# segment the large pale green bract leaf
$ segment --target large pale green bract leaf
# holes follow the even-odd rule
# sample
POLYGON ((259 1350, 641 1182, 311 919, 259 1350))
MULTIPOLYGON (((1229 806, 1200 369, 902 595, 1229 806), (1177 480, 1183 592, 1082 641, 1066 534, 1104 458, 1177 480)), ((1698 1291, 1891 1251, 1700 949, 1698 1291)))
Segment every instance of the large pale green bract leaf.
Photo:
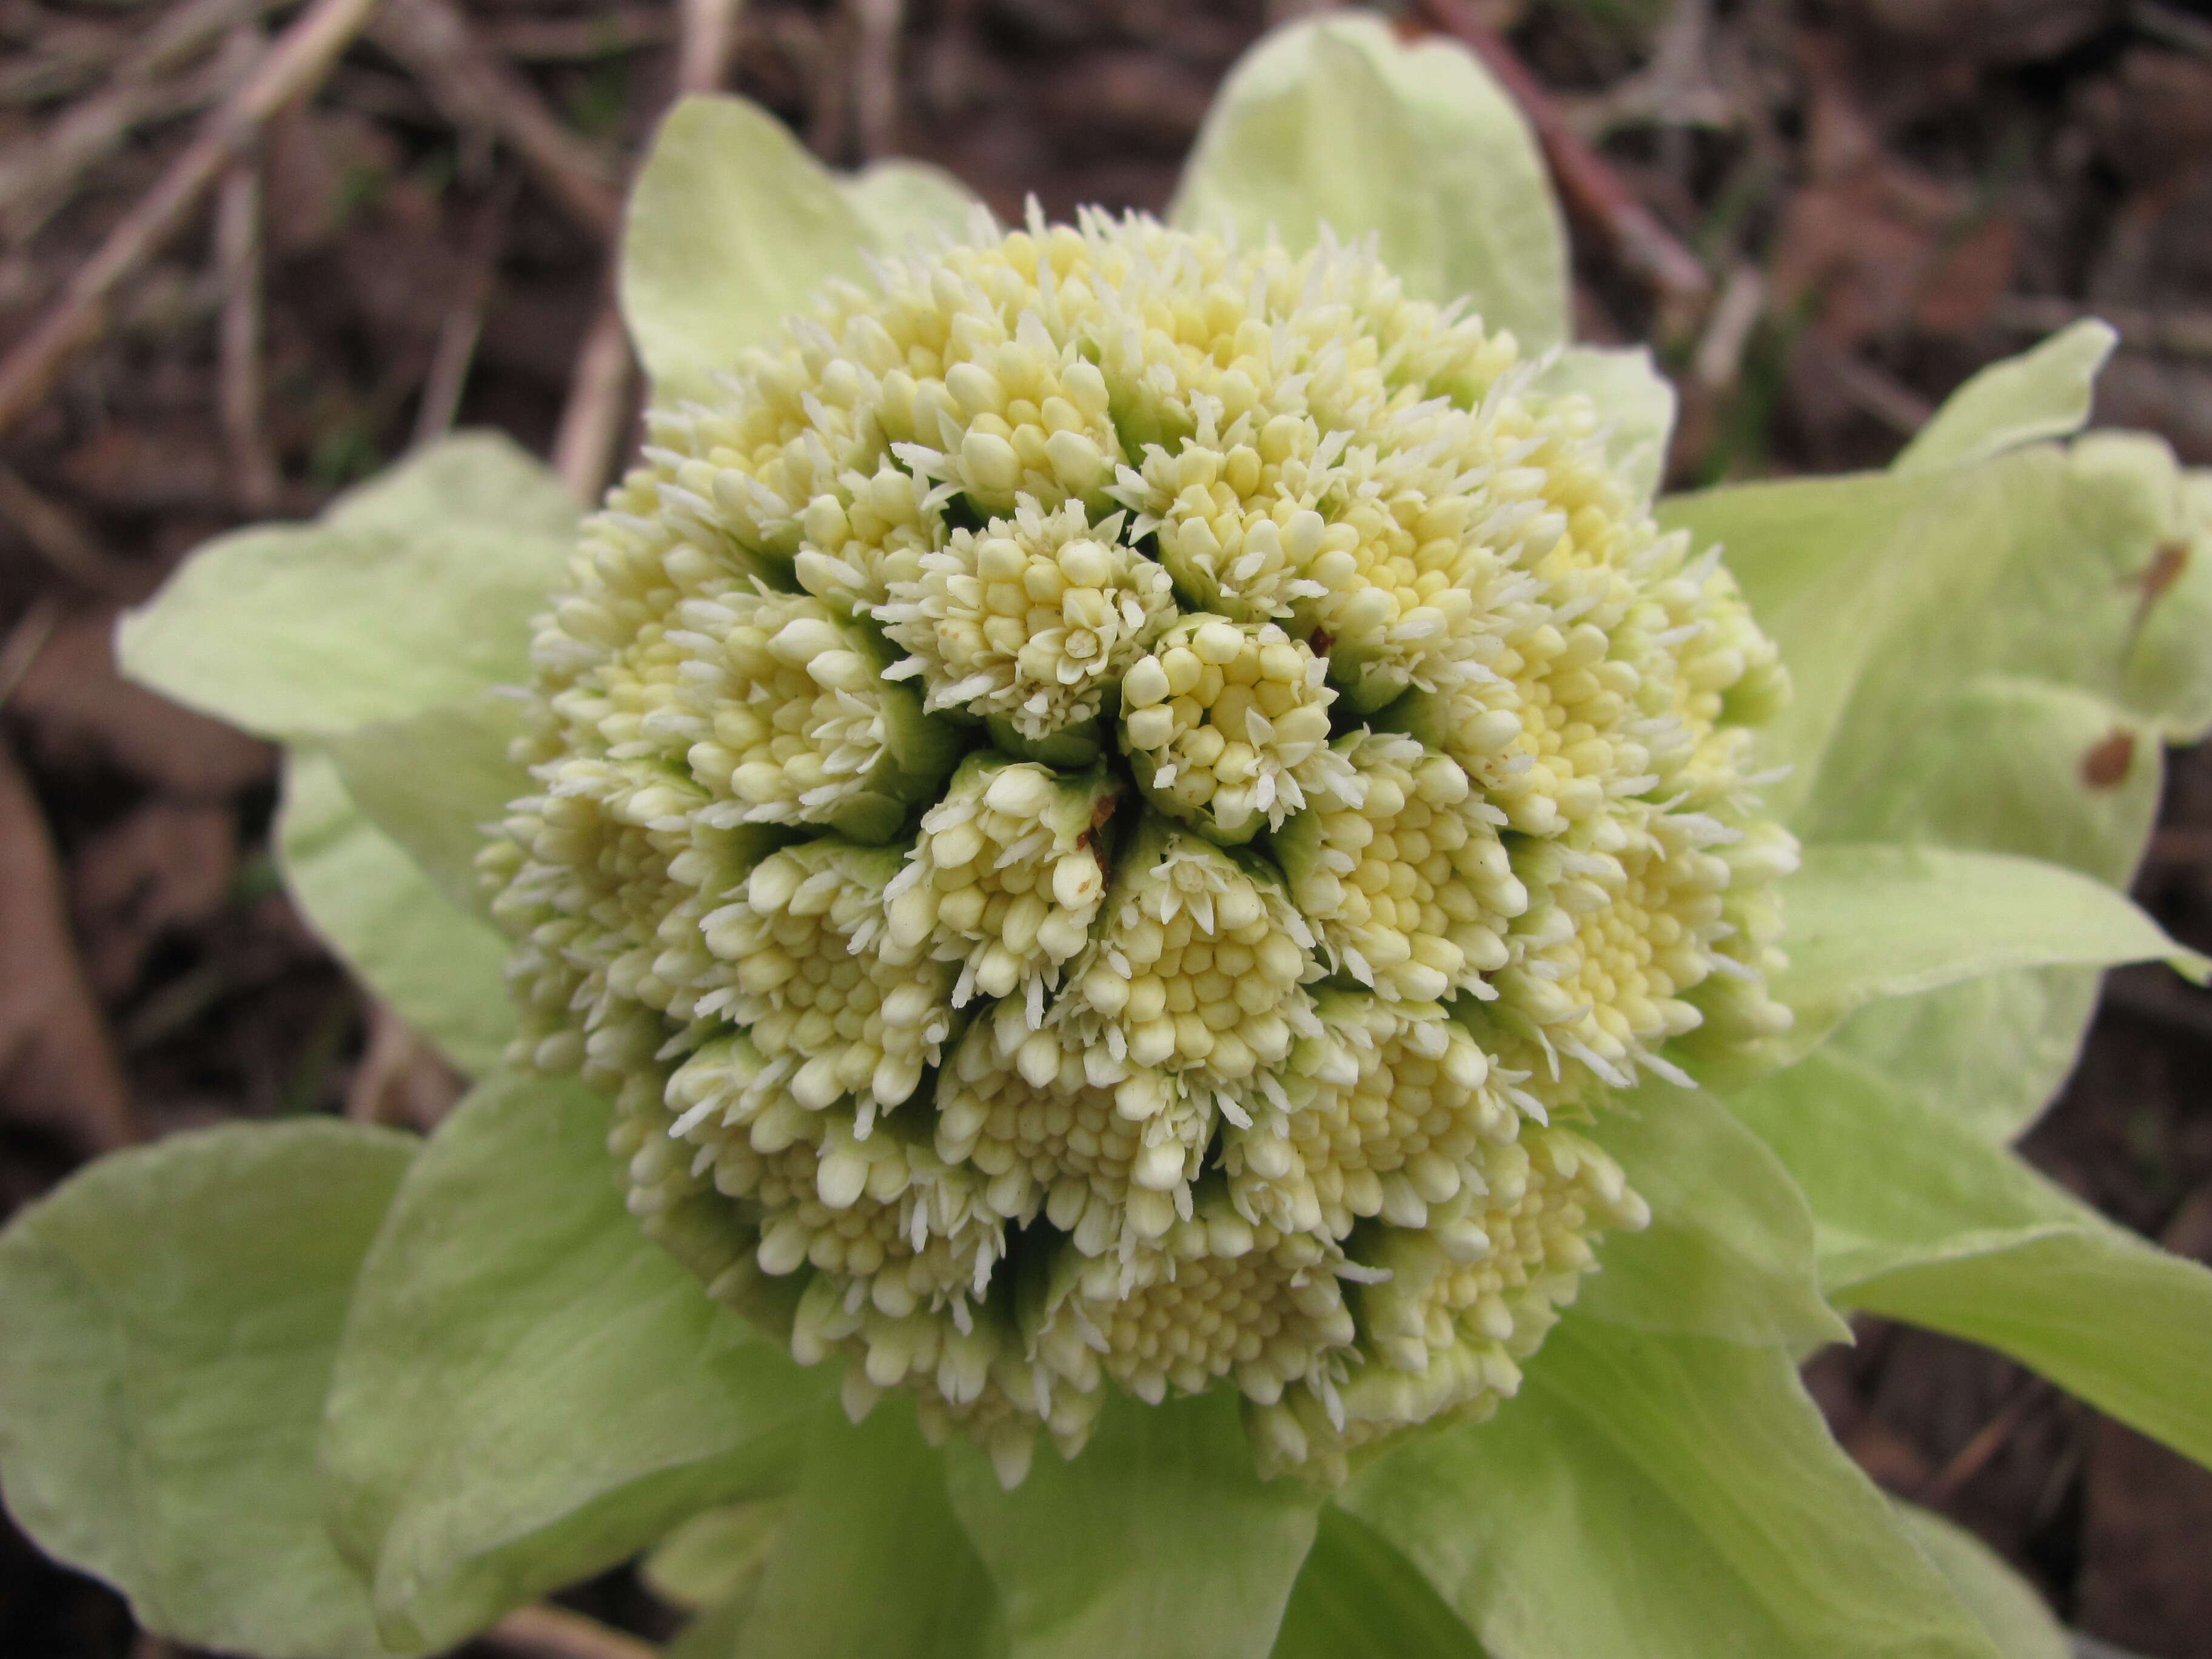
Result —
POLYGON ((2073 1645, 2034 1589, 1986 1545, 1969 1532, 1917 1505, 1899 1503, 1897 1510, 1918 1547, 1928 1555, 1981 1624, 2004 1659, 2073 1659, 2073 1645))
POLYGON ((1750 1343, 1783 1343, 1805 1348, 1849 1338, 1849 1331, 1821 1297, 1814 1261, 1814 1228, 1803 1197, 1773 1152, 1711 1096, 1661 1081, 1620 1097, 1587 1132, 1615 1158, 1653 1213, 1648 1229, 1608 1236, 1600 1251, 1600 1271, 1584 1283, 1576 1316, 1596 1317, 1641 1329, 1701 1334, 1750 1343))
POLYGON ((1264 1483, 1255 1474, 1235 1396, 1219 1391, 1151 1407, 1122 1395, 1109 1399, 1089 1447, 1072 1463, 1043 1452, 1018 1488, 1002 1492, 989 1462, 969 1446, 952 1447, 949 1482, 953 1505, 997 1585, 1016 1659, 1263 1659, 1273 1644, 1299 1566, 1313 1540, 1320 1494, 1290 1479, 1264 1483))
POLYGON ((503 980, 507 943, 489 923, 455 903, 402 847, 372 824, 353 803, 334 761, 323 751, 295 749, 288 752, 276 836, 289 889, 313 930, 366 983, 468 1074, 481 1075, 498 1065, 514 1028, 514 1012, 503 980))
POLYGON ((1532 350, 1563 343, 1570 331, 1565 236, 1534 137, 1514 102, 1463 46, 1437 39, 1401 44, 1381 19, 1352 12, 1293 25, 1269 34, 1232 70, 1201 130, 1170 216, 1178 227, 1229 232, 1255 246, 1274 234, 1295 252, 1314 245, 1325 225, 1341 239, 1378 238, 1380 256, 1413 297, 1443 302, 1465 297, 1491 326, 1509 328, 1532 350))
POLYGON ((759 343, 830 276, 860 279, 866 273, 861 251, 872 240, 860 209, 780 121, 748 100, 720 96, 685 98, 664 120, 630 198, 620 268, 621 301, 632 337, 661 400, 705 398, 745 349, 759 343))
POLYGON ((640 1576, 656 1595, 672 1605, 695 1610, 724 1604, 741 1595, 757 1580, 763 1556, 790 1507, 787 1495, 780 1494, 708 1510, 689 1519, 656 1545, 640 1564, 640 1576))
POLYGON ((414 1164, 364 1265, 338 1357, 321 1447, 334 1535, 373 1583, 378 1619, 389 1636, 431 1646, 454 1642, 530 1597, 623 1559, 692 1513, 788 1476, 800 1426, 826 1385, 708 1297, 699 1280, 644 1235, 621 1200, 605 1146, 609 1106, 577 1084, 503 1073, 481 1085, 445 1122, 414 1164))
POLYGON ((339 1556, 322 1523, 314 1468, 315 1437, 351 1285, 416 1145, 410 1136, 321 1119, 191 1133, 101 1160, 15 1218, 0 1240, 0 1480, 11 1515, 48 1553, 121 1589, 142 1626, 187 1643, 270 1659, 353 1659, 382 1653, 363 1585, 339 1556))
POLYGON ((1412 1564, 1366 1524, 1333 1504, 1322 1508, 1315 1542, 1299 1571, 1270 1659, 1483 1659, 1482 1650, 1468 1627, 1412 1564))
POLYGON ((1608 459, 1633 484, 1641 500, 1650 502, 1662 477, 1678 402, 1672 382, 1657 371, 1648 348, 1613 349, 1571 345, 1562 349, 1538 376, 1538 386, 1554 393, 1578 392, 1589 396, 1597 410, 1608 459))
MULTIPOLYGON (((1781 644, 1801 695, 1772 732, 1765 757, 1793 768, 1769 800, 1808 841, 1925 844, 2041 857, 2124 886, 2147 837, 2160 788, 2159 738, 2191 736, 2212 718, 2212 549, 2192 491, 2161 443, 2136 435, 2096 434, 2063 449, 2040 443, 1974 464, 1713 490, 1663 503, 1662 519, 1722 544, 1761 622, 1781 644)), ((2042 1106, 2070 1063, 2095 996, 2094 970, 2040 968, 1881 1001, 1855 1014, 1832 1038, 1994 1139, 2011 1136, 2042 1106)), ((1980 394, 1965 400, 1951 430, 1998 442, 2049 429, 2077 403, 2095 338, 2085 333, 2017 364, 2018 429, 1980 394)))
POLYGON ((1923 1105, 1844 1054, 1823 1051, 1741 1093, 1731 1103, 1782 1158, 1808 1194, 1817 1218, 1824 1285, 1837 1300, 1996 1347, 2124 1421, 2203 1463, 2212 1459, 2212 1271, 2162 1251, 2106 1221, 2006 1152, 1923 1105))
POLYGON ((1790 967, 1774 981, 1774 993, 1795 1010, 1802 1029, 1796 1040, 1809 1043, 1844 1013, 1880 998, 1904 996, 2009 969, 2070 963, 2098 966, 2163 957, 2197 975, 2206 968, 2203 958, 2172 942, 2151 918, 2116 890, 2061 866, 2006 854, 1923 847, 1829 845, 1808 848, 1803 866, 1785 887, 1790 967))
POLYGON ((923 1443, 906 1400, 884 1403, 855 1428, 835 1402, 824 1403, 807 1432, 805 1462, 788 1514, 772 1544, 735 1652, 738 1659, 996 1659, 1006 1653, 1006 1636, 984 1567, 953 1514, 946 1497, 945 1455, 923 1443))
POLYGON ((1490 1422, 1417 1438, 1358 1475, 1339 1501, 1413 1561, 1494 1654, 1522 1659, 1820 1659, 1878 1654, 1887 1659, 1995 1659, 1996 1650, 1901 1528, 1887 1502, 1835 1444, 1784 1351, 1688 1336, 1650 1336, 1570 1316, 1529 1364, 1522 1391, 1490 1422))
POLYGON ((1974 463, 2037 440, 2067 436, 2081 429, 2089 416, 2095 379, 2118 337, 2112 327, 2098 319, 2084 319, 2051 337, 2027 353, 1990 365, 1961 385, 1893 463, 1893 470, 1904 474, 1974 463))
POLYGON ((481 432, 445 439, 338 500, 313 524, 259 526, 219 538, 195 552, 149 603, 126 614, 118 630, 118 657, 125 672, 180 702, 268 738, 290 740, 406 715, 526 675, 530 621, 562 573, 572 548, 576 508, 550 474, 504 437, 481 432))
POLYGON ((524 707, 512 697, 494 690, 400 720, 363 726, 331 739, 325 745, 350 799, 374 826, 399 845, 452 903, 489 921, 489 897, 474 865, 487 829, 504 817, 509 803, 536 788, 526 770, 509 758, 508 745, 524 730, 524 707))
POLYGON ((1921 847, 1833 845, 1807 848, 1803 866, 1784 888, 1790 967, 1773 979, 1772 989, 1796 1014, 1792 1030, 1753 1051, 1711 1056, 1702 1069, 1713 1086, 1730 1089, 1808 1054, 1854 1011, 1886 998, 1904 998, 2009 970, 2070 963, 2097 966, 2161 957, 2195 976, 2205 972, 2205 959, 2176 944, 2124 894, 2063 866, 2011 855, 1921 847))
POLYGON ((915 245, 929 246, 940 238, 964 236, 981 203, 963 184, 941 168, 901 157, 876 161, 855 174, 836 181, 847 204, 860 218, 868 244, 882 252, 897 255, 915 245))

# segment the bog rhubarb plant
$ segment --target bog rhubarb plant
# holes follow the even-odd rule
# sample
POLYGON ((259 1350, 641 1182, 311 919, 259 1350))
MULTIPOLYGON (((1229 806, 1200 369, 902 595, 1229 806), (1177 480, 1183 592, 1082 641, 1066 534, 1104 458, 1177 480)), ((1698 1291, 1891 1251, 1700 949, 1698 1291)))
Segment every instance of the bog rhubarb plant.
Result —
POLYGON ((2007 1152, 2069 1067, 2104 965, 2156 957, 2203 971, 2124 896, 2156 803, 2162 744, 2212 724, 2212 490, 2152 438, 2080 432, 2110 331, 2087 323, 1967 383, 1887 472, 1654 496, 1673 401, 1644 355, 1571 345, 1560 225, 1525 127, 1466 54, 1343 16, 1278 32, 1239 66, 1206 125, 1172 213, 999 223, 945 178, 905 165, 840 179, 741 100, 691 100, 668 118, 630 205, 622 292, 654 392, 634 466, 582 517, 538 463, 489 434, 433 445, 305 525, 248 529, 204 548, 121 632, 132 674, 288 746, 279 838, 293 896, 336 951, 477 1082, 428 1139, 327 1121, 210 1131, 101 1161, 0 1237, 0 1487, 33 1537, 120 1587, 151 1629, 269 1659, 432 1652, 559 1584, 649 1549, 647 1578, 700 1612, 678 1651, 697 1656, 1478 1654, 1510 1659, 2027 1655, 2055 1638, 1975 1546, 1881 1497, 1828 1437, 1796 1367, 1863 1309, 1989 1343, 2194 1457, 2212 1458, 2212 1276, 2107 1224, 2007 1152))

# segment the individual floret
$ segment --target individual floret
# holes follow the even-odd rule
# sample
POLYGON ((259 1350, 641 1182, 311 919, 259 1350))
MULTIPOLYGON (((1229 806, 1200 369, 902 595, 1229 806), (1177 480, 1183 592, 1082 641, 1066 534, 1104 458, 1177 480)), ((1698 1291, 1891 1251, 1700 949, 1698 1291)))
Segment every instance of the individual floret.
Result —
POLYGON ((1297 1390, 1251 1414, 1255 1442, 1263 1468, 1304 1467, 1340 1481, 1346 1452, 1400 1428, 1445 1417, 1480 1419, 1519 1389, 1521 1360, 1532 1354, 1595 1261, 1595 1244, 1606 1229, 1639 1230, 1650 1223, 1650 1208, 1626 1185, 1618 1164, 1589 1141, 1567 1131, 1530 1125, 1521 1139, 1488 1146, 1456 1197, 1433 1208, 1425 1228, 1382 1227, 1361 1237, 1356 1251, 1364 1273, 1357 1292, 1360 1349, 1331 1401, 1310 1390, 1297 1390))
POLYGON ((1515 924, 1513 965, 1495 976, 1498 1018, 1532 1032, 1543 1051, 1549 1080, 1561 1080, 1563 1060, 1613 1086, 1632 1086, 1640 1067, 1687 1081, 1658 1051, 1666 1042, 1697 1028, 1703 1015, 1685 995, 1717 971, 1717 943, 1727 931, 1723 904, 1732 872, 1718 849, 1738 834, 1705 814, 1645 811, 1638 821, 1615 823, 1614 851, 1582 851, 1553 841, 1528 842, 1516 858, 1539 901, 1515 924))
POLYGON ((820 599, 761 589, 684 602, 663 643, 673 654, 674 696, 642 721, 646 738, 668 741, 699 782, 723 803, 708 811, 708 821, 826 825, 857 840, 880 841, 894 834, 911 803, 924 798, 958 757, 957 736, 923 714, 912 690, 884 679, 887 656, 868 629, 841 617, 820 599))
POLYGON ((775 1081, 805 1107, 819 1110, 847 1093, 860 1099, 864 1115, 896 1106, 913 1094, 927 1066, 936 1064, 952 1029, 952 968, 892 944, 884 926, 884 890, 902 861, 900 849, 862 848, 827 839, 787 848, 754 866, 739 896, 702 919, 707 947, 734 969, 734 983, 725 994, 702 1000, 699 1012, 747 1025, 755 1048, 779 1069, 775 1081))
POLYGON ((1304 986, 1322 974, 1311 954, 1312 933, 1264 868, 1147 815, 1122 854, 1091 944, 1071 971, 1071 985, 1047 1019, 1067 1024, 1079 1040, 1102 1037, 1111 1057, 1142 1066, 1196 1073, 1204 1084, 1239 1085, 1286 1056, 1294 1036, 1316 1030, 1304 986))
POLYGON ((1129 670, 1122 683, 1121 737, 1140 787, 1157 807, 1224 845, 1246 842, 1263 828, 1277 828, 1317 789, 1356 796, 1359 787, 1351 768, 1328 748, 1328 707, 1336 695, 1325 683, 1326 664, 1273 623, 1241 623, 1203 613, 1183 617, 1129 670))
POLYGON ((1105 893, 1105 873, 1096 836, 1115 806, 1116 787, 1102 768, 1070 778, 1041 765, 981 752, 964 761, 943 799, 926 814, 908 861, 885 890, 888 938, 902 951, 925 951, 935 959, 959 964, 952 1006, 963 1006, 975 996, 1018 996, 1034 1026, 1042 1018, 1043 993, 1057 984, 1061 966, 1082 949, 1105 893))
POLYGON ((1224 1131, 1224 1162, 1240 1212, 1287 1229, 1318 1230, 1342 1240, 1359 1218, 1379 1217, 1395 1227, 1425 1226, 1432 1206, 1455 1199, 1489 1147, 1515 1139, 1521 1115, 1491 1080, 1491 1062, 1468 1030, 1435 1004, 1389 1001, 1365 992, 1324 990, 1316 998, 1322 1033, 1297 1045, 1288 1068, 1300 1086, 1224 1131))
POLYGON ((1102 1254, 1135 1238, 1158 1239, 1180 1215, 1190 1215, 1190 1182, 1197 1176, 1217 1118, 1208 1091, 1190 1089, 1175 1074, 1115 1060, 1103 1047, 1070 1044, 1061 1026, 1031 1030, 1014 1005, 1001 1003, 994 1017, 972 1025, 938 1077, 936 1149, 948 1163, 971 1165, 988 1178, 985 1199, 996 1215, 1025 1225, 1041 1214, 1087 1254, 1102 1254))
POLYGON ((809 1109, 777 1085, 774 1067, 742 1034, 710 1042, 678 1066, 666 1084, 667 1139, 724 1197, 758 1208, 760 1237, 755 1259, 761 1271, 778 1278, 811 1269, 834 1273, 884 1316, 903 1320, 921 1310, 981 1297, 1006 1246, 1003 1224, 982 1200, 982 1182, 974 1170, 946 1164, 903 1121, 863 1123, 850 1107, 809 1109))
POLYGON ((1217 1194, 1191 1220, 1176 1222, 1160 1242, 1130 1252, 1090 1257, 1069 1247, 1056 1260, 1033 1346, 1048 1368, 1079 1383, 1100 1370, 1147 1403, 1200 1390, 1225 1377, 1254 1401, 1274 1402, 1288 1385, 1309 1380, 1326 1389, 1332 1364, 1357 1335, 1340 1275, 1356 1272, 1333 1247, 1312 1236, 1248 1224, 1217 1194))
POLYGON ((1116 514, 1093 527, 1079 501, 1048 514, 1024 495, 1012 519, 994 518, 983 531, 956 530, 944 546, 922 556, 916 576, 890 584, 889 601, 877 610, 890 638, 911 653, 888 669, 891 678, 921 678, 926 707, 1001 718, 1020 736, 1038 740, 1097 716, 1107 694, 1174 612, 1170 578, 1163 568, 1118 539, 1124 515, 1116 514))
POLYGON ((873 616, 887 600, 894 585, 919 578, 924 557, 945 539, 942 508, 950 492, 887 462, 869 476, 854 471, 843 474, 836 490, 822 492, 807 503, 799 519, 803 538, 793 561, 793 574, 805 590, 851 613, 873 616))
POLYGON ((1459 765, 1406 736, 1361 731, 1332 745, 1360 781, 1356 791, 1320 794, 1275 840, 1297 909, 1317 925, 1324 950, 1340 969, 1388 997, 1431 1002, 1463 990, 1487 994, 1482 977, 1508 963, 1505 927, 1528 908, 1528 893, 1514 872, 1497 830, 1502 816, 1478 798, 1459 765))

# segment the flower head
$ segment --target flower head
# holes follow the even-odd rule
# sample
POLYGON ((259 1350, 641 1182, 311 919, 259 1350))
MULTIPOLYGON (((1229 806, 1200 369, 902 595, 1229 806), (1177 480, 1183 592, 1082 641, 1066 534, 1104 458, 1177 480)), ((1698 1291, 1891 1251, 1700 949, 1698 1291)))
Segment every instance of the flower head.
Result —
POLYGON ((672 1243, 677 1216, 717 1215, 720 1246, 683 1245, 720 1295, 787 1329, 801 1359, 847 1357, 848 1401, 908 1388, 933 1432, 968 1432, 1018 1479, 1036 1429, 1079 1447, 1109 1388, 1151 1401, 1220 1384, 1242 1392, 1263 1462, 1340 1480, 1358 1448, 1439 1414, 1487 1412, 1595 1261, 1600 1235, 1648 1218, 1612 1160, 1565 1122, 1644 1073, 1680 1078, 1667 1045, 1710 1018, 1719 1042, 1769 1036, 1787 1016, 1764 996, 1793 843, 1757 817, 1748 727, 1778 708, 1787 682, 1722 568, 1659 529, 1605 456, 1601 410, 1544 387, 1509 335, 1406 297, 1370 252, 1328 244, 1300 257, 1092 215, 896 260, 743 359, 711 402, 655 411, 647 463, 616 494, 538 636, 532 794, 487 858, 532 1021, 523 1057, 615 1085, 633 1209, 672 1243))

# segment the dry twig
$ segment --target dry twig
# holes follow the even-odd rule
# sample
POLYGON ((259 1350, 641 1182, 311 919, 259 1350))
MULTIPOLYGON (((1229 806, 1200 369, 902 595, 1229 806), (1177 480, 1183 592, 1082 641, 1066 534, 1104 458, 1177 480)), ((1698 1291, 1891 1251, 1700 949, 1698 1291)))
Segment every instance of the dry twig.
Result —
POLYGON ((435 1051, 403 1018, 380 1000, 370 1000, 368 1007, 368 1043, 346 1092, 345 1114, 354 1121, 428 1132, 447 1114, 462 1092, 460 1082, 435 1051))
POLYGON ((463 279, 441 326, 419 400, 412 441, 418 446, 436 439, 450 428, 457 416, 495 282, 513 194, 510 179, 476 207, 465 235, 463 279))
POLYGON ((715 92, 721 88, 734 47, 742 0, 681 0, 681 32, 676 82, 676 96, 715 92))
POLYGON ((898 51, 904 10, 903 0, 853 0, 855 45, 852 73, 854 121, 861 156, 872 160, 896 149, 898 83, 898 51))
POLYGON ((510 146, 551 198, 586 232, 601 241, 614 237, 619 223, 620 206, 607 157, 559 123, 528 82, 484 46, 466 18, 447 0, 385 0, 371 36, 409 69, 453 125, 465 130, 489 126, 510 146))
POLYGON ((8 466, 0 464, 0 515, 39 556, 67 578, 90 590, 111 598, 133 599, 142 596, 150 584, 148 575, 118 562, 98 546, 88 530, 70 511, 40 493, 8 466))
POLYGON ((0 432, 4 432, 45 397, 65 362, 100 333, 107 319, 109 302, 117 286, 179 230, 204 195, 272 114, 319 82, 337 57, 366 24, 377 0, 314 0, 259 60, 245 82, 204 121, 199 132, 148 194, 118 222, 90 260, 81 267, 54 308, 0 361, 0 432))
POLYGON ((516 16, 486 20, 477 26, 487 47, 501 57, 527 62, 587 62, 665 43, 677 37, 677 26, 664 8, 640 7, 596 7, 589 15, 569 17, 516 16))
POLYGON ((542 1603, 513 1612, 477 1638, 480 1644, 514 1659, 659 1659, 659 1650, 646 1643, 566 1609, 542 1603))
POLYGON ((1701 264, 1632 191, 1601 155, 1574 130, 1556 102, 1499 35, 1484 24, 1472 0, 1423 0, 1423 8, 1437 27, 1468 45, 1519 105, 1539 137, 1563 197, 1572 211, 1600 229, 1624 264, 1651 283, 1665 303, 1679 312, 1694 309, 1710 292, 1711 280, 1701 264))
POLYGON ((281 477, 263 434, 261 344, 263 278, 259 167, 251 154, 235 160, 224 177, 218 198, 216 256, 223 300, 219 331, 218 410, 239 506, 251 514, 264 515, 274 509, 281 489, 281 477))
MULTIPOLYGON (((632 362, 627 332, 611 292, 603 301, 580 349, 554 445, 553 467, 574 495, 587 505, 596 501, 612 468, 614 451, 629 416, 632 362)), ((718 90, 726 76, 743 0, 684 0, 675 98, 718 90)))
POLYGON ((174 79, 174 73, 236 26, 267 8, 268 0, 186 0, 158 20, 143 41, 119 61, 103 90, 74 104, 46 125, 34 140, 0 163, 0 210, 9 240, 19 246, 35 234, 91 167, 118 151, 137 127, 200 108, 225 94, 253 59, 232 51, 197 75, 174 79))
POLYGON ((568 395, 555 438, 552 468, 579 501, 588 506, 595 502, 608 477, 614 450, 627 417, 631 364, 629 343, 619 309, 611 298, 603 302, 579 352, 568 395))

